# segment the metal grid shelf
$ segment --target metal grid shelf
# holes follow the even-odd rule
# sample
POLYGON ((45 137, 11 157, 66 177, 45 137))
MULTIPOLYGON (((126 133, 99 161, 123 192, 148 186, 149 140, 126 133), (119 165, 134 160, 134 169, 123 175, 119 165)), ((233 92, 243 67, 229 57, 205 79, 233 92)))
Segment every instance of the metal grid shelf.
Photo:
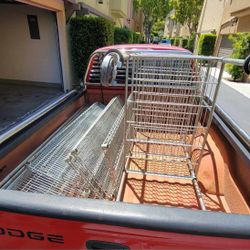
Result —
POLYGON ((130 94, 129 99, 126 103, 125 139, 126 147, 130 149, 126 154, 127 165, 126 172, 129 173, 140 174, 148 176, 157 176, 175 179, 187 179, 191 180, 200 208, 205 210, 205 205, 200 191, 195 173, 197 171, 205 143, 209 127, 211 123, 212 115, 220 82, 210 77, 210 72, 212 68, 217 66, 218 60, 213 59, 208 60, 201 57, 169 55, 162 57, 158 57, 154 55, 145 55, 131 54, 128 59, 132 69, 132 75, 127 72, 126 87, 127 98, 130 89, 130 94), (208 104, 207 99, 212 100, 208 104))
POLYGON ((4 183, 3 188, 28 192, 33 192, 54 195, 59 195, 82 198, 90 197, 97 198, 113 199, 113 195, 118 185, 121 166, 117 167, 120 162, 114 157, 112 161, 107 160, 108 156, 101 146, 108 133, 109 135, 109 144, 116 143, 117 150, 113 153, 119 155, 122 140, 117 140, 116 134, 116 129, 113 124, 115 120, 116 127, 118 127, 122 120, 117 121, 117 116, 121 119, 121 103, 118 98, 114 98, 106 107, 104 105, 94 104, 87 110, 82 109, 78 112, 66 123, 60 128, 44 143, 18 167, 16 173, 12 173, 4 183), (109 132, 111 127, 112 135, 109 132))

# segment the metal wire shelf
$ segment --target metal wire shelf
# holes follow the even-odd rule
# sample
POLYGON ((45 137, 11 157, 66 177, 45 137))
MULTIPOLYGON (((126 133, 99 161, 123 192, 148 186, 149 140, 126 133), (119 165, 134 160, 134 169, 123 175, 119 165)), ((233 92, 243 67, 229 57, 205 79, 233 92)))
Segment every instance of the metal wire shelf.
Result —
POLYGON ((121 120, 121 103, 118 98, 114 98, 104 109, 104 105, 95 104, 85 111, 83 109, 78 112, 64 125, 44 143, 18 167, 16 172, 4 182, 3 188, 17 190, 27 192, 33 192, 54 195, 59 195, 82 198, 92 197, 97 198, 113 199, 113 195, 118 185, 116 183, 119 179, 119 171, 122 167, 110 168, 121 162, 115 158, 107 165, 107 155, 101 145, 109 132, 109 138, 110 144, 115 143, 117 147, 116 152, 114 149, 114 156, 119 153, 121 146, 122 138, 115 141, 116 136, 113 120, 117 128, 121 120), (120 120, 116 121, 118 116, 120 120))
POLYGON ((220 81, 211 77, 211 72, 220 62, 217 57, 209 59, 195 56, 183 56, 171 55, 160 57, 153 55, 130 54, 128 58, 128 65, 132 65, 132 75, 127 72, 126 87, 126 94, 130 93, 129 99, 126 103, 125 142, 129 151, 126 155, 127 164, 126 173, 132 173, 146 175, 180 179, 191 179, 201 209, 206 210, 205 206, 195 173, 198 169, 211 121, 220 81), (206 99, 210 100, 209 104, 206 99))

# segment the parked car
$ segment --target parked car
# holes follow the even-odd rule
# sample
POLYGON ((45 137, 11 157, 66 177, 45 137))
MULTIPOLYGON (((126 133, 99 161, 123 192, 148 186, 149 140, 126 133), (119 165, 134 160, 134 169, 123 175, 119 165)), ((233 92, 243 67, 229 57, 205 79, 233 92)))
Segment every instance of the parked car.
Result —
MULTIPOLYGON (((11 134, 1 145, 0 156, 0 249, 216 249, 250 249, 250 185, 249 181, 250 169, 249 146, 237 129, 224 114, 217 109, 216 102, 219 80, 209 77, 209 70, 213 67, 226 63, 226 59, 194 56, 187 50, 167 45, 134 45, 130 44, 105 47, 94 51, 90 58, 84 81, 84 89, 70 93, 68 97, 36 118, 31 119, 26 127, 16 128, 17 133, 11 134)), ((236 61, 241 66, 242 61, 236 61)))
POLYGON ((159 37, 153 37, 152 43, 154 44, 158 44, 159 42, 159 37))
POLYGON ((160 45, 165 45, 170 46, 171 45, 171 41, 168 39, 162 39, 160 43, 160 45))

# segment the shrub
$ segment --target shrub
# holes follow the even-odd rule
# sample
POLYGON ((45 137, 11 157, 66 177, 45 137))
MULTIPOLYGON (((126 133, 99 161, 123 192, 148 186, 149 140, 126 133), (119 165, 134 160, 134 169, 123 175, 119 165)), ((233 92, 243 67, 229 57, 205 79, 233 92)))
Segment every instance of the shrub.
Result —
POLYGON ((170 37, 171 45, 174 45, 175 38, 171 38, 170 37))
POLYGON ((133 39, 133 33, 126 27, 122 28, 118 27, 115 27, 114 34, 114 43, 117 44, 127 44, 132 43, 133 39))
MULTIPOLYGON (((234 35, 230 35, 229 38, 230 42, 231 40, 233 44, 233 52, 231 56, 232 58, 241 59, 245 59, 250 53, 250 33, 245 32, 243 33, 238 33, 234 35)), ((226 66, 226 70, 230 73, 233 79, 234 80, 238 80, 245 81, 245 77, 246 75, 244 72, 243 68, 240 66, 233 65, 231 64, 227 64, 226 66)))
POLYGON ((112 22, 109 21, 103 18, 90 16, 82 16, 80 17, 75 17, 70 20, 70 33, 72 52, 73 61, 74 67, 79 77, 82 78, 86 70, 89 58, 91 54, 97 49, 101 47, 113 44, 114 38, 114 28, 112 22))
POLYGON ((151 37, 158 37, 158 32, 156 31, 152 31, 151 33, 151 37))
POLYGON ((188 42, 187 49, 192 52, 194 51, 195 37, 195 35, 191 35, 188 40, 188 42))
POLYGON ((216 35, 212 34, 201 34, 200 39, 199 37, 198 48, 198 53, 199 55, 203 55, 208 56, 213 55, 214 48, 216 39, 216 35))
POLYGON ((177 37, 176 37, 174 41, 174 45, 176 46, 180 46, 181 44, 181 38, 177 37))
POLYGON ((140 43, 142 38, 141 37, 141 33, 139 32, 133 32, 133 44, 139 44, 140 43))
MULTIPOLYGON (((232 58, 241 59, 245 59, 250 53, 250 32, 246 33, 238 33, 234 35, 230 35, 229 38, 230 41, 232 41, 233 48, 233 52, 231 56, 232 58)), ((243 82, 245 75, 243 69, 241 66, 238 66, 229 64, 225 66, 227 70, 231 75, 234 80, 242 80, 243 82)))
POLYGON ((186 49, 188 49, 188 39, 186 38, 182 38, 182 47, 186 49))
POLYGON ((140 42, 141 44, 145 44, 146 42, 145 43, 145 39, 142 35, 141 38, 140 42))

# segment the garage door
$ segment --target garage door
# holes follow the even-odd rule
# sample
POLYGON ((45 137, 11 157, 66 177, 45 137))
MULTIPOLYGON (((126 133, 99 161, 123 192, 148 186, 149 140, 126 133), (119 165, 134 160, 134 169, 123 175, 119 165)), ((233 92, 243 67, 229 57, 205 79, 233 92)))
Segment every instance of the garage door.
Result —
POLYGON ((219 50, 218 56, 225 57, 230 57, 231 53, 232 55, 233 50, 232 46, 232 42, 228 39, 228 35, 223 35, 222 38, 219 50))
POLYGON ((19 3, 14 2, 10 4, 6 3, 0 3, 0 79, 16 80, 55 84, 60 85, 62 84, 62 78, 57 28, 55 13, 47 10, 19 3))

